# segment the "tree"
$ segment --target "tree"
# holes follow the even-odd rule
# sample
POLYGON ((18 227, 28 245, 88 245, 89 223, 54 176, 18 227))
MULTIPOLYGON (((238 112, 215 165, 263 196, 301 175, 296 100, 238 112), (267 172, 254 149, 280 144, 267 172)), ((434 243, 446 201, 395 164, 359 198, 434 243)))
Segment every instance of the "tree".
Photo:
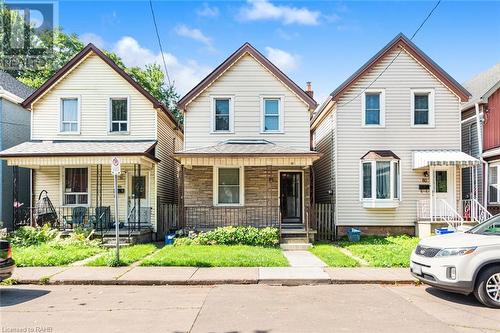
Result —
MULTIPOLYGON (((0 64, 5 64, 8 59, 13 57, 19 65, 14 67, 0 66, 1 69, 9 73, 25 84, 34 88, 38 88, 75 55, 82 50, 85 46, 76 34, 70 34, 63 32, 61 27, 58 33, 54 34, 50 31, 40 36, 35 35, 32 28, 27 25, 17 12, 11 11, 4 7, 0 7, 0 21, 2 25, 0 32, 0 37, 2 48, 0 54, 0 64), (54 51, 38 55, 35 48, 29 47, 20 48, 13 51, 12 43, 18 44, 46 46, 54 51), (35 67, 26 65, 35 55, 40 59, 35 67)), ((158 64, 149 64, 144 67, 133 67, 127 68, 119 56, 112 52, 102 50, 106 55, 152 95, 167 107, 181 123, 182 115, 176 106, 179 97, 174 86, 165 84, 165 75, 158 64)))

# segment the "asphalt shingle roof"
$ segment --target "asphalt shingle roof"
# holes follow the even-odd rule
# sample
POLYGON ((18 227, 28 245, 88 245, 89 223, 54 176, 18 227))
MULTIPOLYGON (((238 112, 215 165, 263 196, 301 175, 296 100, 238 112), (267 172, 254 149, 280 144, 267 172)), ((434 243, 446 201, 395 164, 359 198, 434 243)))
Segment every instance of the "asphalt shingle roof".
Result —
POLYGON ((22 83, 9 74, 3 71, 0 71, 0 87, 5 90, 23 99, 24 100, 36 90, 22 83))
POLYGON ((470 109, 475 103, 479 101, 486 92, 500 81, 500 63, 498 63, 490 68, 478 74, 474 77, 470 79, 463 83, 463 85, 472 95, 469 102, 462 104, 462 110, 470 109))

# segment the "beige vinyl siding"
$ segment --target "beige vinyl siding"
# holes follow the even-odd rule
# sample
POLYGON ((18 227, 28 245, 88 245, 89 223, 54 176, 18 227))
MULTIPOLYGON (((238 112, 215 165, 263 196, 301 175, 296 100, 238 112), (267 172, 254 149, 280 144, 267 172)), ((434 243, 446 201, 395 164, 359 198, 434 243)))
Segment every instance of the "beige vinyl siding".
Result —
POLYGON ((84 60, 40 99, 33 104, 32 121, 32 140, 125 140, 156 139, 155 122, 156 112, 151 103, 130 84, 101 59, 97 56, 92 54, 84 60), (126 97, 130 97, 129 134, 109 134, 109 97, 126 97), (80 97, 80 135, 59 134, 60 126, 60 101, 61 97, 80 97))
POLYGON ((245 55, 239 60, 191 103, 187 107, 185 114, 185 149, 213 145, 230 138, 247 139, 266 139, 275 143, 308 149, 310 144, 309 131, 309 115, 308 106, 280 81, 250 55, 245 55), (284 134, 261 134, 261 96, 276 97, 284 96, 284 134), (234 134, 211 134, 212 112, 212 96, 234 96, 234 134))
POLYGON ((314 130, 315 146, 316 151, 322 154, 320 159, 316 161, 313 165, 315 172, 315 201, 319 203, 331 202, 335 202, 335 153, 336 131, 336 125, 335 120, 336 116, 336 112, 331 112, 328 116, 324 118, 314 130), (332 190, 333 194, 329 194, 330 190, 332 190))
POLYGON ((171 123, 163 113, 158 113, 158 143, 156 147, 156 157, 160 159, 161 161, 158 166, 158 188, 157 199, 159 203, 168 203, 177 202, 178 172, 177 173, 178 163, 174 160, 173 155, 174 151, 182 149, 182 136, 177 134, 178 130, 173 129, 171 123))
POLYGON ((382 76, 372 85, 371 89, 385 89, 385 128, 362 128, 361 97, 357 98, 345 106, 344 104, 351 100, 373 81, 395 56, 395 52, 391 52, 371 71, 350 88, 338 102, 337 125, 337 209, 338 225, 413 225, 416 218, 416 206, 417 200, 429 198, 429 194, 419 192, 418 185, 422 183, 423 171, 412 170, 412 151, 431 149, 453 149, 460 150, 460 116, 459 99, 407 53, 403 51, 382 76), (364 209, 360 200, 360 159, 367 151, 378 149, 390 149, 401 158, 402 190, 402 201, 397 209, 364 209), (434 109, 435 107, 435 128, 411 128, 410 92, 411 88, 433 88, 435 92, 434 109))

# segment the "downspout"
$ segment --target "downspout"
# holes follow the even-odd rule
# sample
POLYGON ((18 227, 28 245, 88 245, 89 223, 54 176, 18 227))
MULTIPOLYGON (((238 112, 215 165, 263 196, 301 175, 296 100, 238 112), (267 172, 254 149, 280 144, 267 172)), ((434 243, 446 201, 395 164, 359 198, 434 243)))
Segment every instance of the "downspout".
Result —
POLYGON ((484 160, 482 156, 483 152, 483 131, 480 116, 479 105, 476 101, 475 106, 476 121, 477 135, 479 155, 479 159, 481 164, 483 180, 482 178, 482 195, 483 193, 482 202, 483 206, 486 207, 487 197, 487 178, 484 176, 487 172, 487 168, 488 164, 484 160))

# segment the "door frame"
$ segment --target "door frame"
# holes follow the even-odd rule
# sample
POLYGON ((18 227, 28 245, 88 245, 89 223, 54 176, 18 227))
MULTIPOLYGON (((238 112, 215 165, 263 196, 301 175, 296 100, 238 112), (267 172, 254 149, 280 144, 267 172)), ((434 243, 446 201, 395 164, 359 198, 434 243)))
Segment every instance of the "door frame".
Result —
POLYGON ((277 200, 278 202, 278 206, 280 210, 280 215, 281 213, 281 173, 301 173, 301 198, 302 204, 301 211, 302 209, 301 219, 300 223, 296 223, 297 225, 301 224, 304 225, 305 219, 305 199, 304 195, 305 193, 304 170, 288 169, 279 169, 278 172, 278 196, 277 200))
POLYGON ((433 196, 438 200, 436 189, 435 183, 436 185, 436 171, 447 171, 448 178, 447 182, 448 190, 448 195, 452 200, 452 202, 448 202, 453 209, 457 211, 456 190, 457 183, 456 176, 456 166, 434 166, 432 172, 433 172, 432 179, 433 177, 433 182, 432 186, 433 190, 433 196), (451 183, 451 189, 449 188, 451 183), (450 181, 450 177, 452 177, 451 179, 450 181))

